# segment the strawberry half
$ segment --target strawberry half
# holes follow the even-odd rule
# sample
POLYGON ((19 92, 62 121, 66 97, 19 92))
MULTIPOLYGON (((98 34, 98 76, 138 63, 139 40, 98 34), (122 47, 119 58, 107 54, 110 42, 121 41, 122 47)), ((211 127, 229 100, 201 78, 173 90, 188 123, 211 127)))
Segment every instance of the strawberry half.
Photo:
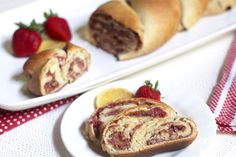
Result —
POLYGON ((71 33, 69 26, 66 20, 66 19, 59 17, 54 13, 50 10, 50 14, 44 13, 46 20, 44 24, 46 34, 51 38, 55 40, 64 41, 70 41, 72 36, 71 33))
POLYGON ((160 100, 160 96, 161 94, 159 90, 157 89, 158 85, 158 81, 156 81, 154 88, 152 84, 148 79, 146 82, 145 80, 145 85, 142 86, 138 88, 138 89, 135 94, 135 97, 149 98, 157 100, 160 100))
POLYGON ((30 25, 31 26, 28 26, 22 23, 17 23, 16 25, 20 26, 19 27, 14 33, 12 39, 12 48, 16 57, 27 57, 32 55, 36 53, 42 41, 42 38, 39 32, 40 32, 41 28, 41 25, 36 23, 35 20, 33 20, 30 25))

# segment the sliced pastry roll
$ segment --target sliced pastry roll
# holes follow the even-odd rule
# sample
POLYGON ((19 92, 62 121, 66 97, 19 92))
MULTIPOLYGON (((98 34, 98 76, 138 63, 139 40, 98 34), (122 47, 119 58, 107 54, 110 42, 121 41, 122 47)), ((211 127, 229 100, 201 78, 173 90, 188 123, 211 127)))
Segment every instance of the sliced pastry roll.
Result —
POLYGON ((36 95, 44 95, 48 94, 53 93, 59 90, 68 83, 75 81, 78 77, 88 70, 88 67, 90 63, 90 56, 88 52, 84 49, 78 46, 68 43, 64 48, 60 49, 49 49, 34 55, 29 58, 24 65, 23 69, 25 75, 27 79, 27 86, 30 92, 36 95))
POLYGON ((140 105, 129 109, 123 112, 109 123, 106 126, 103 132, 102 137, 101 143, 102 149, 112 156, 132 156, 143 153, 152 151, 158 153, 166 151, 170 151, 186 147, 191 144, 197 135, 197 128, 195 123, 190 119, 173 115, 171 111, 157 105, 140 105))
POLYGON ((98 141, 101 137, 101 135, 105 126, 113 119, 123 111, 136 106, 145 104, 146 105, 157 105, 161 108, 164 108, 169 111, 172 115, 176 115, 176 113, 172 108, 167 105, 164 105, 164 103, 150 99, 138 98, 130 98, 132 99, 128 99, 120 100, 116 101, 105 106, 97 109, 90 117, 86 124, 86 129, 87 136, 90 140, 94 141, 98 141))
POLYGON ((140 19, 134 11, 134 10, 129 7, 124 1, 120 0, 114 0, 106 3, 97 8, 95 12, 91 16, 86 30, 85 37, 93 44, 116 56, 119 56, 119 54, 131 51, 136 51, 141 49, 143 44, 143 26, 141 23, 140 19))
POLYGON ((116 56, 120 60, 126 60, 145 55, 160 47, 162 45, 168 40, 177 32, 180 20, 181 13, 179 0, 148 0, 148 2, 143 0, 114 0, 106 3, 101 6, 91 15, 88 26, 85 35, 88 40, 95 45, 116 56))

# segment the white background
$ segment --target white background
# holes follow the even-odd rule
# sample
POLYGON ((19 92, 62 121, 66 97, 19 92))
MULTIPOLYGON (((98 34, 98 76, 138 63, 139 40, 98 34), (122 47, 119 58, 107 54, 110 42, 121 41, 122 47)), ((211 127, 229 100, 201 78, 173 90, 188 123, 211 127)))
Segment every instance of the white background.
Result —
MULTIPOLYGON (((231 32, 216 39, 190 52, 167 61, 125 78, 126 79, 147 79, 151 78, 153 79, 158 78, 165 79, 173 83, 181 85, 206 102, 217 80, 225 58, 226 54, 235 33, 231 32)), ((61 141, 59 132, 60 122, 64 112, 67 106, 66 105, 28 122, 0 136, 0 147, 1 151, 0 156, 5 156, 9 157, 22 156, 70 156, 67 152, 61 141)), ((210 147, 202 156, 213 157, 225 157, 228 151, 233 150, 236 144, 235 135, 227 135, 218 133, 214 143, 210 147)), ((0 11, 2 11, 33 0, 0 0, 0 11)))

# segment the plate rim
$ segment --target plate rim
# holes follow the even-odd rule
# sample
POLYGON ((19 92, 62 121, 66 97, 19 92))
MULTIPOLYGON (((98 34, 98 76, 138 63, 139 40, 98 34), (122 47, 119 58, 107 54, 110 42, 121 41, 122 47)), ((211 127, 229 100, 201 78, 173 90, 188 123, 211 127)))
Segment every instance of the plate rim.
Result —
POLYGON ((236 28, 236 23, 222 29, 221 31, 215 32, 187 45, 178 48, 172 51, 169 51, 169 53, 165 55, 162 55, 157 58, 153 58, 148 60, 145 60, 142 64, 138 64, 132 67, 121 70, 118 71, 100 78, 95 80, 93 80, 87 83, 87 86, 83 86, 83 88, 75 88, 75 87, 71 90, 59 91, 55 93, 44 96, 39 97, 31 98, 17 102, 2 102, 0 99, 0 108, 12 111, 16 111, 36 107, 48 103, 55 101, 87 91, 94 88, 126 76, 147 68, 161 63, 176 56, 187 53, 187 51, 199 46, 216 38, 232 31, 236 28))
MULTIPOLYGON (((120 80, 109 83, 102 86, 100 86, 87 92, 83 94, 74 101, 68 106, 63 114, 60 125, 60 136, 63 144, 67 151, 73 156, 77 156, 77 154, 73 154, 75 153, 70 149, 69 150, 68 145, 66 141, 65 140, 65 135, 63 134, 64 126, 66 122, 65 121, 67 118, 70 112, 74 107, 77 102, 80 101, 80 97, 83 96, 84 98, 87 94, 88 92, 88 96, 90 94, 95 94, 107 88, 109 88, 120 85, 121 84, 129 82, 134 82, 134 79, 123 79, 125 80, 120 80)), ((208 140, 209 141, 205 141, 204 145, 209 145, 214 142, 216 136, 217 130, 217 125, 216 125, 214 116, 210 109, 211 108, 204 107, 208 110, 204 111, 208 113, 210 117, 209 116, 209 121, 212 121, 212 131, 211 135, 208 140)), ((195 95, 191 93, 190 94, 194 99, 197 99, 207 106, 207 104, 201 99, 195 95)), ((184 89, 185 92, 183 93, 186 93, 186 89, 184 89)), ((178 86, 174 87, 175 88, 178 86)), ((187 92, 189 93, 189 91, 187 92)), ((94 109, 95 111, 95 108, 94 109)))

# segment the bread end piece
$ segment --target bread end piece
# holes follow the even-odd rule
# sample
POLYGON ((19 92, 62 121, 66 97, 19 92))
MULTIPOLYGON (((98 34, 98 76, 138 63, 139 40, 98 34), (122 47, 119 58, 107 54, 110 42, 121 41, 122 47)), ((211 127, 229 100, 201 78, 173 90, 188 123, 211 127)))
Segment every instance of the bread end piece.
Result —
POLYGON ((67 83, 72 82, 76 79, 87 70, 90 62, 90 56, 88 52, 84 49, 71 43, 67 43, 65 47, 61 49, 49 49, 34 55, 29 58, 25 63, 23 67, 24 74, 27 80, 27 87, 30 92, 38 96, 44 95, 56 92, 66 85, 67 83), (71 64, 76 64, 76 63, 80 64, 79 61, 73 61, 76 57, 83 61, 84 69, 80 70, 78 75, 72 74, 71 75, 73 79, 69 79, 68 74, 75 66, 71 67, 71 64))
POLYGON ((138 16, 136 14, 133 9, 130 8, 124 1, 120 0, 114 0, 106 3, 97 8, 93 13, 90 18, 88 23, 83 30, 82 36, 92 44, 100 48, 101 48, 107 52, 117 56, 117 54, 128 51, 137 50, 141 49, 143 44, 143 38, 144 34, 143 27, 138 16))

